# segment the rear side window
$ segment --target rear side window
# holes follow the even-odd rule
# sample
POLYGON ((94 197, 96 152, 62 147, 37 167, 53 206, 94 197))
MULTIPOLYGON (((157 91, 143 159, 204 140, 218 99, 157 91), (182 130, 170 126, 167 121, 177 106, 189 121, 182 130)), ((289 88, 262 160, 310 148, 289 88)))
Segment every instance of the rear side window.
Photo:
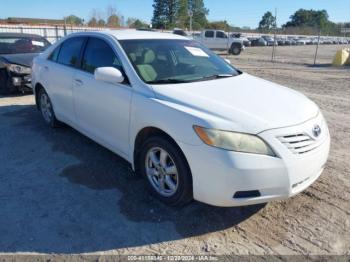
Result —
POLYGON ((122 70, 121 64, 119 60, 110 46, 103 40, 96 38, 89 38, 84 54, 82 64, 82 70, 92 73, 94 73, 95 69, 101 67, 114 67, 120 70, 122 70))
POLYGON ((214 36, 214 31, 206 31, 205 33, 205 37, 208 38, 213 38, 214 36))
POLYGON ((79 58, 82 46, 84 42, 85 38, 81 37, 76 37, 67 40, 62 44, 61 49, 58 56, 57 62, 64 65, 72 66, 76 66, 79 58))
POLYGON ((61 46, 61 45, 57 47, 56 47, 53 52, 49 55, 48 59, 55 62, 57 61, 58 56, 61 46))

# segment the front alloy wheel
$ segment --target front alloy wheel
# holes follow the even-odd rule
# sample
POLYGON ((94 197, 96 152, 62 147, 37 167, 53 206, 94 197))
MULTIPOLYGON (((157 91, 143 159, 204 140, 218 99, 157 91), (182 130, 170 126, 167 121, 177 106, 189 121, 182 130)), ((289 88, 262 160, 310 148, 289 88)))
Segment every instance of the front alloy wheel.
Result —
POLYGON ((167 151, 161 148, 157 147, 152 147, 148 152, 146 157, 145 166, 146 171, 148 180, 155 190, 161 195, 167 197, 171 196, 175 194, 178 187, 178 173, 177 168, 173 160, 167 151))
POLYGON ((176 206, 185 205, 193 199, 192 186, 192 177, 188 163, 183 153, 175 142, 165 136, 158 135, 147 138, 141 147, 136 160, 136 170, 140 171, 143 177, 145 177, 152 193, 163 202, 169 205, 176 206))

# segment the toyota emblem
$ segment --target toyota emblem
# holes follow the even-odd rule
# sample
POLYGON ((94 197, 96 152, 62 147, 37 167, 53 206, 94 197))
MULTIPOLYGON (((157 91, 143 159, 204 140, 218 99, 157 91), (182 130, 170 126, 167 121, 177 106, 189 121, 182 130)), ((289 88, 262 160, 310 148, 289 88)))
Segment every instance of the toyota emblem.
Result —
POLYGON ((314 136, 315 137, 319 137, 321 133, 321 129, 319 125, 315 125, 312 130, 312 132, 314 136))

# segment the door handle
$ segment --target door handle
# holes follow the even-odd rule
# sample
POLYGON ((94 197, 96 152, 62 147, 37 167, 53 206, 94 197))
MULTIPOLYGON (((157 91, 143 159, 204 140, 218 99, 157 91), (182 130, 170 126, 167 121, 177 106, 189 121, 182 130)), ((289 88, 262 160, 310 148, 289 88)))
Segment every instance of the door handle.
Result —
POLYGON ((49 67, 48 66, 44 66, 44 68, 47 72, 49 69, 49 67))
POLYGON ((83 86, 83 81, 79 79, 75 79, 74 81, 76 86, 83 86))

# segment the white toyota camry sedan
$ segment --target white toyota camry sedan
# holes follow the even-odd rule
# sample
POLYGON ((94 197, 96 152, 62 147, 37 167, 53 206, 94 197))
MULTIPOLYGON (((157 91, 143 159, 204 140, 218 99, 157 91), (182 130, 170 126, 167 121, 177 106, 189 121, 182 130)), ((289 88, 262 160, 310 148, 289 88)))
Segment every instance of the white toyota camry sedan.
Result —
POLYGON ((291 197, 309 187, 322 173, 329 154, 330 136, 326 122, 317 105, 298 92, 242 72, 197 42, 177 35, 142 31, 121 30, 121 31, 88 32, 72 34, 57 42, 34 60, 33 67, 32 83, 37 105, 46 123, 54 128, 62 121, 129 161, 136 173, 145 177, 152 193, 168 205, 184 205, 193 199, 217 206, 234 206, 255 204, 291 197))

